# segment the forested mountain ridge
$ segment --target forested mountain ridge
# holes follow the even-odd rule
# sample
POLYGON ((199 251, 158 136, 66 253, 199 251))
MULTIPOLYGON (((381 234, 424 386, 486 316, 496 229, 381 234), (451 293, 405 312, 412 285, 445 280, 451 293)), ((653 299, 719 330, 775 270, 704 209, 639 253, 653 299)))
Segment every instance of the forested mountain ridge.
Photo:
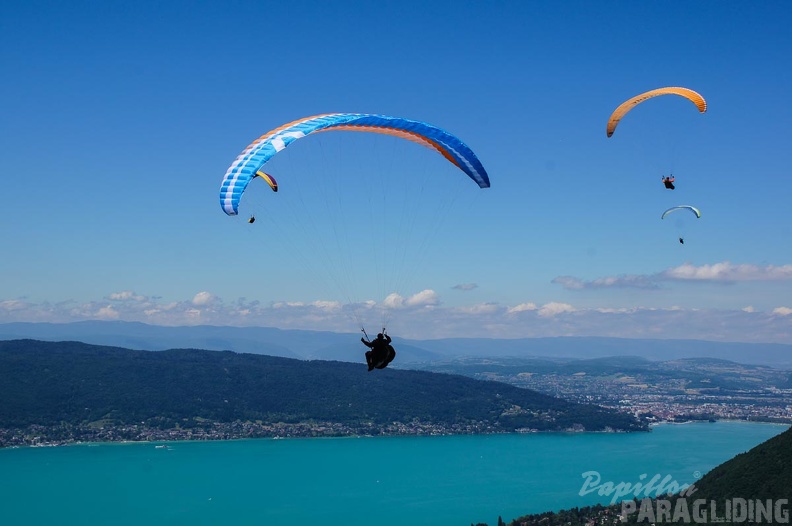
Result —
POLYGON ((78 342, 46 342, 34 340, 0 341, 0 427, 17 428, 33 425, 119 425, 157 421, 157 425, 186 427, 196 422, 258 421, 263 422, 338 422, 353 426, 377 426, 398 423, 422 422, 446 426, 475 423, 495 432, 583 430, 594 431, 614 430, 627 431, 646 430, 645 426, 628 415, 599 407, 566 402, 543 394, 497 382, 476 380, 461 376, 418 371, 385 369, 368 372, 364 364, 327 361, 313 361, 221 351, 182 349, 154 352, 91 345, 78 342))
POLYGON ((721 501, 734 498, 753 499, 786 499, 792 504, 792 427, 786 431, 770 439, 714 468, 695 484, 696 491, 691 498, 721 501))

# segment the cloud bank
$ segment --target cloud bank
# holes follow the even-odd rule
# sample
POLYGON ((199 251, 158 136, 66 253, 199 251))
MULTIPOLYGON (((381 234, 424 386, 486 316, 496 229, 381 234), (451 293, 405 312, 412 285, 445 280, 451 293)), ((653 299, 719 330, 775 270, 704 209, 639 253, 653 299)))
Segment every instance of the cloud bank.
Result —
POLYGON ((623 275, 599 278, 594 280, 584 280, 571 276, 559 276, 553 279, 552 283, 558 284, 568 290, 581 290, 617 288, 658 289, 662 287, 663 282, 690 282, 694 281, 703 282, 732 283, 754 281, 779 281, 792 280, 792 265, 784 265, 780 266, 770 265, 762 266, 750 264, 733 264, 727 261, 719 263, 696 266, 688 263, 658 273, 647 275, 623 275))
POLYGON ((280 328, 355 332, 362 326, 379 327, 384 321, 392 333, 406 338, 481 337, 506 338, 567 336, 600 336, 634 338, 672 338, 751 342, 792 343, 792 306, 780 305, 765 313, 748 306, 737 309, 710 309, 633 307, 617 308, 583 308, 564 302, 537 303, 526 301, 511 306, 492 302, 452 307, 443 306, 438 294, 431 290, 425 290, 408 297, 392 294, 384 300, 349 304, 326 300, 264 303, 243 298, 227 301, 208 291, 199 291, 193 297, 180 301, 164 301, 156 296, 147 296, 131 291, 113 292, 100 300, 87 302, 36 303, 23 299, 0 299, 0 323, 21 322, 50 322, 63 323, 90 320, 122 320, 169 326, 213 325, 276 327, 280 328))

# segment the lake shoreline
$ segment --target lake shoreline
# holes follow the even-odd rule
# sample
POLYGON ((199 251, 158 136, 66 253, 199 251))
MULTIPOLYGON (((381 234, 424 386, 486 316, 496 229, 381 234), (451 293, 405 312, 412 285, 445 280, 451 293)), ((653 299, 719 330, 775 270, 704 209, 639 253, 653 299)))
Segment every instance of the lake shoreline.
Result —
MULTIPOLYGON (((265 424, 254 422, 237 422, 227 423, 206 423, 203 427, 159 429, 142 425, 126 425, 97 427, 88 425, 78 426, 69 425, 59 426, 32 426, 22 429, 0 429, 0 449, 11 447, 50 447, 76 444, 129 442, 133 443, 236 440, 251 439, 339 438, 394 436, 392 437, 514 434, 581 433, 630 433, 634 431, 611 429, 600 431, 580 429, 541 430, 525 429, 516 431, 499 429, 491 424, 484 422, 448 425, 422 422, 396 423, 385 425, 366 424, 354 426, 332 422, 286 423, 265 424)), ((650 432, 648 428, 639 432, 650 432)))
MULTIPOLYGON (((546 431, 542 430, 506 431, 495 429, 489 425, 444 426, 435 424, 394 424, 387 426, 371 426, 363 432, 358 428, 332 423, 265 424, 245 422, 207 424, 206 428, 172 429, 154 429, 143 425, 113 426, 98 428, 87 426, 57 426, 53 427, 33 426, 23 429, 0 429, 0 448, 31 448, 94 444, 146 444, 269 439, 344 438, 354 438, 473 435, 478 436, 514 434, 630 434, 639 432, 618 430, 592 431, 575 429, 546 431)), ((684 422, 668 421, 651 423, 646 433, 657 427, 712 423, 708 421, 691 420, 684 422)), ((725 419, 720 419, 716 422, 747 423, 790 426, 784 423, 725 419)))

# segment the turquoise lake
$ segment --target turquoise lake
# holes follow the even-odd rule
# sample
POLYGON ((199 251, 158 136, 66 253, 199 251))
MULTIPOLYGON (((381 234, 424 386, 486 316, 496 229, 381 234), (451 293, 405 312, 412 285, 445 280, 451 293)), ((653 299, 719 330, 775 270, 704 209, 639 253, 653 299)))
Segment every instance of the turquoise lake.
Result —
POLYGON ((623 434, 558 434, 250 440, 207 442, 172 442, 157 448, 158 443, 100 444, 0 450, 0 525, 268 525, 321 524, 327 526, 400 525, 465 526, 482 521, 494 526, 500 514, 506 522, 523 514, 611 501, 595 491, 581 497, 585 472, 598 471, 602 483, 639 482, 641 475, 669 477, 681 484, 690 484, 713 467, 784 431, 787 426, 747 423, 719 422, 656 426, 651 433, 623 434))

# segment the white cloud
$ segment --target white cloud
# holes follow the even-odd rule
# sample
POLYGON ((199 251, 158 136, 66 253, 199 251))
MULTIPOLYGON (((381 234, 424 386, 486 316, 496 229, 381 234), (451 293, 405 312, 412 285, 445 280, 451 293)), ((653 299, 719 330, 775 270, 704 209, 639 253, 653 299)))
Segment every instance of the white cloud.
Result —
POLYGON ((551 302, 543 305, 539 310, 538 315, 544 317, 551 317, 555 316, 559 314, 566 313, 575 312, 576 309, 571 305, 566 303, 555 302, 551 302))
POLYGON ((0 302, 0 309, 8 311, 18 311, 28 309, 32 304, 19 300, 5 300, 0 302))
POLYGON ((609 314, 625 314, 627 313, 636 312, 637 309, 633 308, 596 308, 595 311, 597 312, 609 314))
POLYGON ((382 302, 382 307, 389 309, 402 309, 410 307, 425 307, 439 305, 439 298, 435 291, 427 289, 406 298, 404 298, 397 293, 391 293, 382 302))
POLYGON ((536 311, 538 308, 535 303, 522 303, 508 309, 506 313, 511 314, 522 312, 531 311, 536 311))
POLYGON ((404 298, 400 295, 396 293, 390 293, 383 301, 383 306, 387 308, 394 309, 398 309, 403 307, 404 303, 404 298))
POLYGON ((659 289, 663 281, 691 281, 729 283, 752 281, 775 281, 792 280, 792 265, 775 266, 771 265, 761 266, 749 264, 734 265, 727 261, 718 263, 696 266, 688 263, 653 274, 641 275, 624 275, 603 277, 592 280, 585 280, 572 276, 559 276, 550 281, 568 290, 575 290, 617 288, 659 289))
POLYGON ((199 309, 186 309, 184 313, 187 318, 193 320, 191 321, 195 321, 197 320, 201 317, 202 311, 199 309))
POLYGON ((118 301, 135 301, 142 302, 148 299, 144 296, 138 295, 132 291, 121 291, 123 292, 111 293, 108 297, 109 300, 118 301))
POLYGON ((412 307, 419 306, 435 305, 439 304, 439 298, 435 291, 428 289, 426 289, 409 297, 406 301, 405 304, 412 307))
POLYGON ((337 301, 330 301, 318 300, 320 301, 315 301, 311 303, 312 306, 322 310, 331 311, 338 311, 342 308, 342 304, 337 301))
POLYGON ((217 297, 212 294, 208 292, 203 291, 196 294, 192 299, 192 303, 197 306, 203 306, 210 305, 218 301, 217 297))
POLYGON ((572 290, 581 290, 586 288, 586 282, 578 278, 571 276, 558 276, 552 280, 551 279, 551 283, 558 284, 562 285, 565 289, 572 290))
POLYGON ((755 312, 755 310, 753 306, 747 306, 741 309, 742 311, 747 313, 751 313, 755 312))
POLYGON ((791 314, 792 314, 792 308, 786 307, 778 307, 773 310, 772 313, 776 315, 783 316, 787 316, 791 314))
POLYGON ((572 290, 611 288, 628 288, 655 289, 659 287, 652 277, 639 275, 623 275, 619 276, 599 278, 594 280, 586 281, 570 276, 558 276, 550 282, 562 285, 565 289, 572 290))
POLYGON ((104 320, 116 320, 120 318, 119 312, 115 310, 112 306, 108 305, 99 309, 96 313, 97 319, 104 320))
POLYGON ((455 310, 458 312, 469 314, 477 314, 492 313, 500 311, 502 309, 495 303, 480 303, 474 305, 461 307, 457 307, 455 310))
POLYGON ((458 290, 467 291, 472 290, 478 287, 478 285, 474 283, 468 283, 464 284, 458 284, 451 288, 458 290))
POLYGON ((727 261, 710 265, 695 266, 687 263, 675 268, 669 269, 659 275, 664 279, 687 280, 719 281, 726 282, 749 281, 776 281, 792 279, 792 265, 774 266, 775 265, 760 266, 749 264, 734 265, 727 261))
POLYGON ((305 303, 301 302, 275 302, 277 303, 273 303, 273 307, 278 309, 282 308, 297 307, 301 307, 305 306, 305 303))

